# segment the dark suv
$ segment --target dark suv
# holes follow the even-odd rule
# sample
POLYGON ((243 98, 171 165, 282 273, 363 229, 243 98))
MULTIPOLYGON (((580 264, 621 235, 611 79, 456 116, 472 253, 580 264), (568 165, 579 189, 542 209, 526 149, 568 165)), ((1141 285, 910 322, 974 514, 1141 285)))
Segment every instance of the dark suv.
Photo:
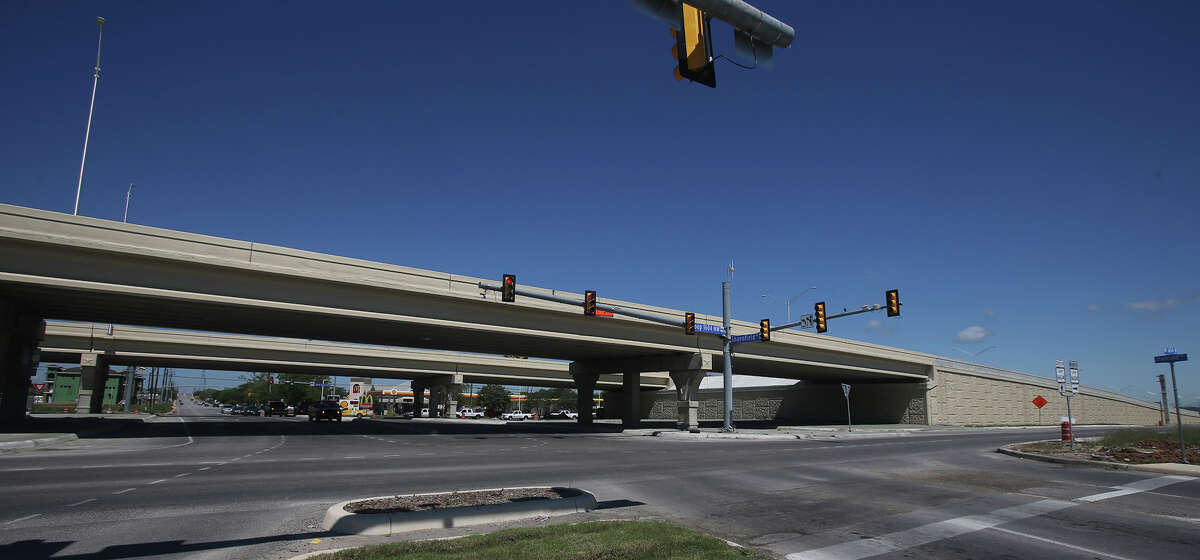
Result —
POLYGON ((307 410, 310 421, 317 421, 327 418, 331 420, 342 421, 342 410, 338 402, 332 401, 320 401, 309 404, 307 410))
POLYGON ((273 415, 282 416, 287 416, 287 405, 282 401, 268 401, 264 406, 262 415, 268 417, 273 415))

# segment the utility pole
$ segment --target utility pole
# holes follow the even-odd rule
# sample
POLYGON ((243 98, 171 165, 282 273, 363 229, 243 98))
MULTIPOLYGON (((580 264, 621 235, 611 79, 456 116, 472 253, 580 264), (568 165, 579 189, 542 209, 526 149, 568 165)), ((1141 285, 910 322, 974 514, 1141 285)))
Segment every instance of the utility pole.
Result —
POLYGON ((95 98, 100 70, 100 58, 102 39, 102 32, 106 19, 102 17, 97 17, 96 20, 99 26, 96 63, 94 69, 94 79, 88 116, 85 132, 85 137, 76 194, 73 214, 78 216, 78 210, 83 176, 86 159, 87 148, 90 136, 90 128, 93 114, 95 98))

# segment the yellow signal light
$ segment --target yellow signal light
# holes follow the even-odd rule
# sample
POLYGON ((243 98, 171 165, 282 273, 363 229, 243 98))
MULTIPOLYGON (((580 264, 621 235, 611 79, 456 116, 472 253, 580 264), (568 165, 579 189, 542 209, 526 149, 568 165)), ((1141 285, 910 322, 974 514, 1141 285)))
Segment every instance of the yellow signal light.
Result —
POLYGON ((814 305, 814 314, 816 330, 819 333, 823 333, 827 331, 826 310, 825 302, 819 302, 814 305))

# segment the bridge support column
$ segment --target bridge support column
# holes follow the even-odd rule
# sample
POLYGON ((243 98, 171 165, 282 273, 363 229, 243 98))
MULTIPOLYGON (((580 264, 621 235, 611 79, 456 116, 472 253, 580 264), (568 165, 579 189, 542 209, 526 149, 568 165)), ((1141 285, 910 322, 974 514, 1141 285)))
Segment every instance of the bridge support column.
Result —
POLYGON ((622 375, 622 390, 625 402, 625 406, 622 417, 622 425, 624 429, 634 429, 640 427, 640 419, 641 415, 640 398, 641 391, 640 374, 639 370, 631 372, 624 372, 622 375))
POLYGON ((18 422, 24 419, 27 410, 28 392, 31 378, 35 373, 39 361, 38 348, 45 332, 45 324, 41 317, 31 311, 0 301, 0 391, 3 395, 0 405, 0 422, 18 422))
POLYGON ((439 404, 445 404, 445 412, 439 416, 452 417, 456 417, 458 401, 461 392, 462 378, 462 374, 454 374, 430 383, 431 393, 431 401, 430 405, 431 417, 435 414, 435 408, 439 404), (445 401, 443 402, 441 388, 445 390, 445 401))
POLYGON ((695 398, 701 382, 706 374, 704 370, 681 370, 668 372, 675 386, 678 401, 677 406, 678 417, 677 426, 679 430, 698 431, 698 402, 695 398))
POLYGON ((580 424, 589 424, 593 423, 593 414, 594 400, 593 396, 598 378, 598 374, 593 372, 586 371, 582 368, 577 367, 573 362, 570 367, 570 372, 576 384, 578 413, 577 422, 580 424))
POLYGON ((97 413, 102 412, 105 386, 108 378, 109 370, 105 357, 101 354, 95 353, 83 353, 80 359, 81 371, 80 388, 77 399, 76 413, 97 413))
POLYGON ((427 386, 424 380, 411 380, 411 386, 413 394, 413 418, 419 418, 421 413, 421 409, 425 407, 425 401, 424 394, 427 386))

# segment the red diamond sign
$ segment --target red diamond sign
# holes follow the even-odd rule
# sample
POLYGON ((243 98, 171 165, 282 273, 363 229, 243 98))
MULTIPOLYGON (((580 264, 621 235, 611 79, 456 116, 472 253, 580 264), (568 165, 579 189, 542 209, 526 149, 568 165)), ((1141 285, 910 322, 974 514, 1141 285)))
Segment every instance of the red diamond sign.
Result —
POLYGON ((1046 399, 1039 395, 1032 400, 1032 403, 1039 409, 1045 406, 1048 402, 1046 399))

